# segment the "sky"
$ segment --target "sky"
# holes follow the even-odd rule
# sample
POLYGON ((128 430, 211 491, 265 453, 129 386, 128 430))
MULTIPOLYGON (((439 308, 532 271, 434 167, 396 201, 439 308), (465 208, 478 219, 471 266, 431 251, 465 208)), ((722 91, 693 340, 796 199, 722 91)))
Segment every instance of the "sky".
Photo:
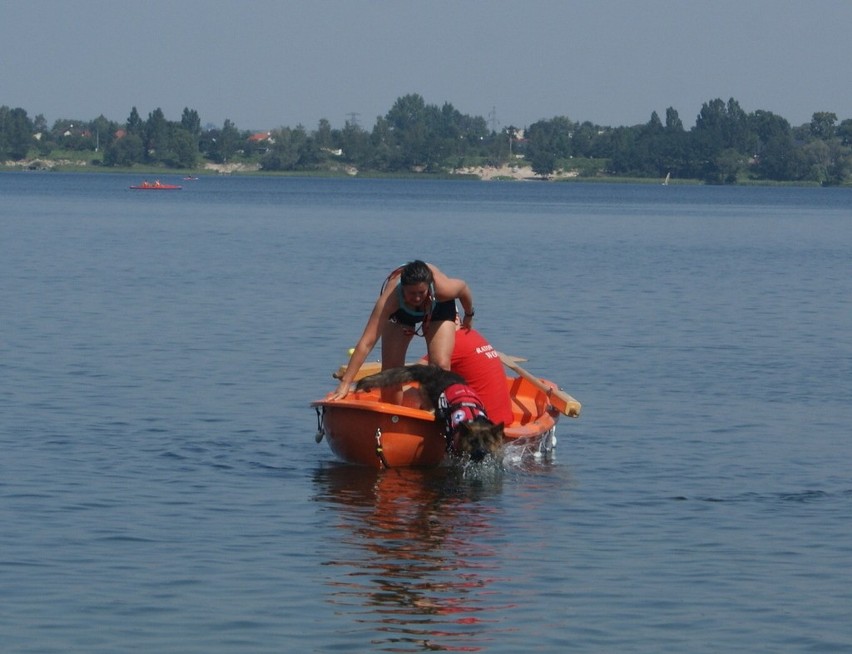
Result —
POLYGON ((611 127, 646 123, 655 110, 664 121, 667 108, 674 107, 688 130, 706 101, 734 98, 746 112, 765 110, 780 115, 795 126, 809 122, 814 111, 834 112, 840 121, 852 117, 852 0, 440 0, 0 0, 0 106, 25 109, 31 118, 92 120, 100 115, 123 123, 135 106, 143 119, 160 107, 168 120, 180 120, 184 107, 197 110, 203 124, 222 125, 227 118, 239 129, 256 131, 301 125, 312 131, 325 118, 337 129, 352 120, 368 131, 404 95, 417 93, 430 105, 450 104, 461 113, 485 118, 493 128, 520 127, 559 116, 611 127))

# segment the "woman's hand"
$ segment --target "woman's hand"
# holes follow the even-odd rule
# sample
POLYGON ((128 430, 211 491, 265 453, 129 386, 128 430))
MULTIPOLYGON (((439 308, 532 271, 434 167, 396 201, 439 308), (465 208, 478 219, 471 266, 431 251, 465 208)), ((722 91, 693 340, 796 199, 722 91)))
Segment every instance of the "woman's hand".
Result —
POLYGON ((342 381, 336 390, 328 394, 327 399, 332 400, 337 400, 344 399, 348 395, 350 387, 350 382, 342 381))
POLYGON ((461 326, 463 329, 470 330, 474 314, 472 310, 469 314, 466 311, 464 315, 461 326))

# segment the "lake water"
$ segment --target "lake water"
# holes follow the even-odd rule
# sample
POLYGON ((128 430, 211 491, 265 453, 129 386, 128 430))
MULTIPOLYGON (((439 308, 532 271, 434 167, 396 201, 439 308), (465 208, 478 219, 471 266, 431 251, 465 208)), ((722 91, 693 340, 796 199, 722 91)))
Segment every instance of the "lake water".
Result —
POLYGON ((178 192, 133 192, 141 176, 2 173, 0 191, 0 649, 12 653, 422 652, 435 650, 497 652, 852 652, 852 189, 790 189, 237 177, 203 177, 178 192), (308 404, 333 388, 331 375, 357 340, 386 273, 412 258, 424 258, 472 285, 478 327, 498 349, 528 358, 525 368, 559 383, 585 405, 579 420, 561 420, 556 460, 511 462, 501 471, 373 471, 339 464, 325 443, 315 444, 316 417, 308 404))

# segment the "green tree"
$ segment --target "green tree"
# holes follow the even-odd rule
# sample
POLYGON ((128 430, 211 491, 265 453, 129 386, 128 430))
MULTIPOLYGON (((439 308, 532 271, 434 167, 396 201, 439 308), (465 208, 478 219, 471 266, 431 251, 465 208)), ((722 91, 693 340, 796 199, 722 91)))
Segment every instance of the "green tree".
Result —
POLYGON ((298 158, 296 168, 300 170, 317 170, 328 158, 328 154, 319 144, 314 135, 308 135, 301 125, 298 128, 300 138, 297 146, 298 158))
POLYGON ((553 153, 545 149, 537 150, 528 158, 533 172, 537 175, 543 178, 547 178, 555 171, 556 165, 556 158, 553 153))
POLYGON ((66 119, 62 118, 55 121, 51 131, 51 138, 58 147, 67 150, 79 151, 86 150, 94 150, 95 145, 94 140, 88 130, 88 123, 80 119, 66 119))
POLYGON ((225 163, 232 159, 239 147, 240 139, 240 133, 233 123, 229 119, 225 119, 223 127, 213 139, 213 145, 211 154, 216 162, 220 163, 225 163))
POLYGON ((839 139, 834 138, 826 140, 818 139, 806 144, 802 148, 802 156, 807 170, 805 178, 819 183, 825 186, 834 186, 844 182, 852 169, 852 149, 841 144, 839 139))
POLYGON ((649 122, 635 130, 636 137, 631 158, 632 167, 631 174, 646 177, 662 177, 671 170, 671 164, 664 159, 665 150, 666 131, 656 111, 653 111, 649 122))
POLYGON ((398 98, 387 114, 386 119, 389 126, 394 144, 398 150, 398 155, 394 167, 411 169, 421 166, 428 164, 427 111, 423 97, 415 93, 398 98))
POLYGON ((108 166, 129 167, 144 160, 144 144, 140 135, 134 134, 126 134, 121 138, 117 138, 105 149, 104 156, 104 165, 108 166))
POLYGON ((684 172, 688 137, 677 111, 670 106, 666 111, 666 118, 665 125, 659 146, 659 174, 670 173, 678 177, 682 177, 684 172))
POLYGON ((672 107, 668 107, 666 111, 666 118, 665 127, 667 132, 678 133, 684 131, 684 127, 677 111, 672 107))
POLYGON ((158 108, 150 113, 148 119, 145 124, 145 135, 144 140, 146 152, 146 158, 151 161, 163 161, 169 157, 170 142, 170 131, 168 122, 165 117, 162 109, 158 108))
POLYGON ((740 106, 737 101, 731 98, 726 105, 726 113, 724 126, 725 144, 726 148, 731 148, 744 155, 749 155, 753 154, 756 146, 756 140, 750 128, 749 116, 740 106))
POLYGON ((194 169, 197 164, 198 152, 198 148, 195 137, 187 130, 177 124, 172 124, 170 127, 169 148, 166 155, 165 163, 173 167, 194 169))
POLYGON ((543 177, 549 177, 557 167, 559 161, 569 159, 573 154, 572 141, 575 125, 568 117, 556 117, 548 120, 541 120, 532 124, 527 131, 527 141, 525 155, 535 173, 543 177))
POLYGON ((724 149, 734 149, 745 154, 750 154, 755 146, 752 133, 750 129, 748 116, 741 108, 737 101, 731 98, 726 105, 721 99, 715 99, 703 105, 696 122, 693 132, 699 148, 703 149, 708 158, 712 158, 720 151, 724 149))
MULTIPOLYGON (((461 143, 467 148, 474 150, 478 150, 489 136, 488 126, 486 120, 480 116, 470 116, 453 110, 453 120, 458 131, 458 136, 461 143)), ((445 107, 450 107, 453 105, 445 105, 445 107)))
POLYGON ((732 162, 751 155, 757 147, 756 140, 750 130, 748 116, 732 97, 726 105, 721 99, 715 99, 703 105, 690 136, 689 168, 694 175, 702 178, 709 183, 732 183, 737 177, 731 174, 732 162), (740 153, 742 157, 733 157, 732 151, 740 153))
POLYGON ((21 160, 27 157, 30 149, 34 144, 33 133, 33 124, 23 108, 10 109, 4 106, 0 110, 0 146, 7 156, 14 160, 21 160))
POLYGON ((575 125, 568 117, 561 116, 546 120, 540 120, 530 126, 527 135, 532 153, 539 149, 545 149, 550 151, 556 159, 567 159, 573 155, 572 141, 575 125))
POLYGON ((119 136, 113 133, 113 137, 104 148, 104 165, 108 166, 129 167, 136 163, 141 163, 146 159, 145 134, 145 124, 142 120, 135 106, 131 110, 125 125, 125 133, 119 136))
POLYGON ((331 149, 333 145, 332 130, 330 122, 324 118, 319 121, 319 123, 315 135, 315 139, 318 147, 331 149))
POLYGON ((38 114, 33 120, 33 125, 34 133, 44 133, 48 131, 48 124, 46 119, 43 114, 38 114))
POLYGON ((791 135, 791 128, 789 122, 782 118, 768 111, 759 110, 754 112, 749 118, 751 131, 756 135, 759 143, 765 143, 772 139, 791 135))
POLYGON ((484 119, 473 119, 462 114, 447 102, 441 107, 426 104, 419 94, 411 94, 399 98, 386 116, 384 123, 378 123, 374 141, 376 155, 388 161, 387 165, 393 168, 422 169, 433 171, 447 167, 451 158, 456 161, 473 148, 479 149, 481 141, 488 132, 484 119))
POLYGON ((733 148, 727 148, 717 153, 714 164, 717 178, 705 180, 714 183, 735 184, 741 171, 743 170, 746 164, 743 154, 733 148))
POLYGON ((89 130, 93 136, 95 143, 95 151, 103 150, 113 142, 118 127, 116 123, 109 120, 101 114, 89 124, 89 130))
POLYGON ((802 147, 802 151, 804 162, 807 168, 807 174, 806 179, 817 182, 821 184, 825 184, 829 182, 832 163, 832 155, 830 146, 826 141, 819 139, 806 144, 802 147))
POLYGON ((798 158, 789 122, 769 111, 759 110, 752 113, 749 117, 750 126, 757 139, 755 172, 760 178, 781 181, 795 178, 798 158))
MULTIPOLYGON (((40 156, 48 156, 52 151, 55 145, 46 119, 43 114, 38 114, 33 121, 33 134, 38 152, 40 156)), ((0 145, 0 155, 4 149, 0 145)))
POLYGON ((184 108, 182 115, 180 124, 183 129, 193 137, 197 139, 201 136, 201 122, 197 111, 184 108))
POLYGON ((834 139, 832 144, 833 154, 833 159, 831 167, 829 169, 829 183, 833 185, 837 185, 845 183, 849 178, 852 173, 852 148, 843 145, 838 139, 834 139))
POLYGON ((782 181, 796 179, 799 175, 798 171, 801 167, 800 155, 789 132, 769 135, 766 139, 762 140, 756 166, 756 172, 762 178, 771 180, 782 181))
POLYGON ((426 106, 423 97, 418 94, 410 94, 398 98, 386 115, 386 119, 391 129, 401 133, 423 124, 425 120, 426 106))
POLYGON ((138 136, 143 139, 145 135, 145 124, 134 105, 131 110, 130 114, 126 122, 126 130, 127 134, 132 134, 138 136))
POLYGON ((836 133, 838 138, 840 138, 841 142, 844 146, 852 146, 852 119, 845 119, 839 125, 836 133))
POLYGON ((378 117, 370 135, 371 155, 369 166, 373 169, 380 171, 385 171, 396 170, 399 166, 399 157, 391 125, 388 120, 382 117, 378 117))
POLYGON ((574 151, 576 156, 591 158, 596 156, 595 147, 600 135, 601 129, 600 127, 588 121, 584 122, 575 126, 572 142, 574 151))
POLYGON ((267 153, 261 158, 261 166, 263 170, 274 171, 289 171, 296 170, 302 157, 305 156, 304 148, 306 147, 307 135, 302 126, 295 129, 283 128, 272 131, 272 144, 267 153))
POLYGON ((12 110, 7 106, 0 106, 0 158, 5 159, 8 155, 8 132, 9 116, 12 110))
POLYGON ((498 166, 508 161, 513 161, 517 155, 517 142, 521 131, 513 125, 509 125, 500 132, 492 132, 480 138, 480 142, 482 146, 479 151, 480 156, 490 165, 498 166))
POLYGON ((366 167, 371 155, 370 148, 370 135, 356 124, 351 122, 347 121, 340 135, 340 146, 343 152, 343 160, 354 165, 361 167, 366 167))
POLYGON ((617 175, 635 175, 641 166, 637 158, 638 151, 636 144, 639 133, 637 129, 629 127, 618 127, 608 132, 609 150, 609 162, 608 171, 617 175))
POLYGON ((812 119, 810 123, 810 132, 813 138, 828 141, 834 137, 835 125, 837 118, 836 114, 832 112, 817 112, 812 115, 812 119))

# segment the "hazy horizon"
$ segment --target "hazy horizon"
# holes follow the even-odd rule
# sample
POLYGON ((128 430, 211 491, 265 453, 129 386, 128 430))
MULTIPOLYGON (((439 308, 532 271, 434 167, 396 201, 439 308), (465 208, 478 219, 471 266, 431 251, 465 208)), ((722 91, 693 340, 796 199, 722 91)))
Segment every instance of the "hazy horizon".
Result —
POLYGON ((42 113, 50 124, 60 118, 90 120, 100 115, 122 123, 134 105, 143 118, 159 107, 169 120, 178 120, 185 107, 196 110, 204 124, 222 125, 227 118, 243 131, 300 125, 313 130, 322 118, 339 128, 352 119, 368 130, 401 96, 418 92, 428 104, 450 103, 462 113, 485 118, 493 127, 524 126, 557 116, 609 126, 639 125, 672 106, 688 128, 708 100, 735 98, 745 111, 770 110, 796 125, 808 122, 815 111, 835 112, 840 120, 852 117, 852 86, 846 61, 852 52, 847 33, 852 21, 852 3, 836 0, 801 3, 785 0, 717 0, 712 3, 612 0, 593 2, 534 1, 523 6, 501 0, 490 2, 433 0, 427 3, 326 0, 308 4, 290 1, 164 0, 59 2, 2 0, 3 16, 0 34, 6 53, 0 76, 0 104, 24 108, 32 118, 42 113))

